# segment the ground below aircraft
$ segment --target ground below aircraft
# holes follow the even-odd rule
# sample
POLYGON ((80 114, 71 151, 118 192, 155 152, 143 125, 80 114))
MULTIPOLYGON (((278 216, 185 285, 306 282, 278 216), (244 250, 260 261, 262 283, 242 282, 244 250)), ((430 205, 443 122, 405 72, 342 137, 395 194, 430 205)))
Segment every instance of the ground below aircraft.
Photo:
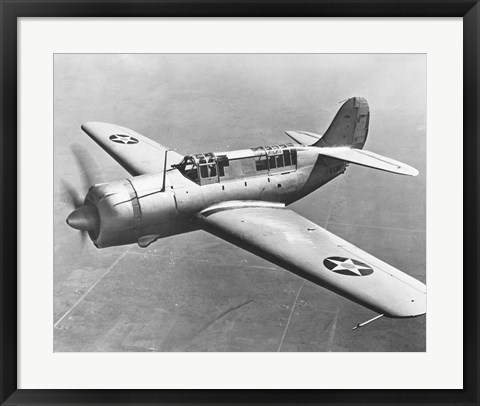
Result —
POLYGON ((227 152, 212 152, 183 156, 129 129, 112 124, 93 122, 84 123, 81 129, 133 176, 129 179, 93 185, 82 202, 71 188, 68 188, 77 208, 66 218, 68 225, 89 235, 95 246, 99 248, 135 243, 144 248, 158 239, 195 230, 202 229, 255 254, 302 277, 337 293, 378 313, 376 317, 356 326, 361 327, 380 317, 405 318, 426 314, 426 288, 424 284, 286 208, 290 204, 302 198, 343 173, 351 163, 403 175, 416 176, 419 172, 408 165, 363 149, 368 133, 370 113, 367 101, 361 97, 354 97, 345 101, 325 133, 320 135, 304 131, 285 131, 296 142, 227 152))

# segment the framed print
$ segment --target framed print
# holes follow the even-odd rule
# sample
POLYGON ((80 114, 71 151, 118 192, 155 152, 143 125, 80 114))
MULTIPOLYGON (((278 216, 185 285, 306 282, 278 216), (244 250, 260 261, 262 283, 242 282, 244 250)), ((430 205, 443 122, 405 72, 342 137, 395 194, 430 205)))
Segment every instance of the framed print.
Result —
POLYGON ((478 5, 477 1, 408 3, 383 1, 378 3, 306 2, 294 3, 193 3, 57 2, 21 3, 2 1, 2 337, 1 404, 104 403, 131 403, 312 403, 325 404, 416 403, 478 404, 478 346, 477 281, 478 221, 478 5))
POLYGON ((425 237, 426 129, 426 54, 194 54, 54 54, 54 276, 53 280, 54 352, 403 352, 426 351, 425 237), (228 213, 228 218, 240 213, 253 214, 252 222, 268 213, 272 221, 244 230, 253 245, 247 247, 233 235, 221 241, 218 230, 204 223, 210 216, 189 220, 207 208, 228 213), (382 279, 374 261, 362 262, 372 251, 377 258, 388 259, 387 246, 396 248, 391 256, 400 285, 382 279), (327 154, 315 165, 320 147, 323 154, 358 153, 348 162, 368 165, 347 178, 347 169, 327 154), (319 224, 330 233, 317 236, 328 246, 312 253, 304 244, 319 224), (351 334, 352 328, 382 314, 375 329, 363 338, 351 334), (137 174, 131 181, 136 194, 132 211, 130 193, 124 196, 123 169, 137 174), (321 142, 312 132, 282 130, 286 128, 315 128, 332 119, 321 142), (360 277, 382 292, 367 299, 354 277, 360 277), (327 243, 339 237, 357 246, 343 253, 327 243), (260 251, 255 239, 266 233, 277 243, 260 251), (329 272, 322 275, 294 254, 298 251, 329 272), (330 103, 328 98, 350 92, 353 87, 361 95, 330 103), (284 264, 277 257, 297 241, 301 241, 284 264), (137 156, 152 153, 153 169, 138 163, 137 156), (292 229, 306 218, 311 221, 307 235, 292 229), (148 148, 152 141, 175 148, 158 153, 148 148), (336 293, 318 289, 328 281, 340 283, 336 293), (92 154, 90 137, 109 153, 92 154), (279 234, 287 216, 291 216, 286 241, 279 234), (370 89, 373 83, 385 83, 380 96, 370 89), (153 326, 151 316, 144 319, 154 305, 158 325, 153 326), (78 194, 88 191, 92 206, 86 205, 78 194), (115 124, 116 110, 124 111, 122 125, 115 124), (397 161, 377 153, 386 151, 386 144, 397 161), (126 101, 109 104, 120 91, 126 101), (348 146, 319 147, 329 139, 331 144, 344 143, 348 146), (118 196, 118 200, 107 203, 100 195, 118 196), (92 100, 92 91, 101 86, 104 90, 92 100), (152 106, 142 114, 136 103, 152 106), (103 122, 85 121, 87 117, 103 117, 103 122), (342 127, 355 129, 343 139, 342 127), (85 137, 71 124, 80 122, 85 137), (353 260, 351 250, 362 247, 353 260), (388 335, 391 329, 396 331, 395 341, 388 335), (389 128, 378 128, 382 122, 389 122, 389 128), (118 284, 114 281, 121 277, 129 281, 118 284), (399 305, 389 297, 398 294, 399 305), (380 248, 377 240, 389 240, 380 248), (132 230, 132 213, 137 223, 132 230), (334 81, 330 90, 324 83, 334 81), (89 187, 100 182, 100 189, 89 187), (141 266, 142 272, 129 271, 141 266), (404 190, 402 198, 394 192, 404 190), (282 283, 271 284, 272 277, 282 283))

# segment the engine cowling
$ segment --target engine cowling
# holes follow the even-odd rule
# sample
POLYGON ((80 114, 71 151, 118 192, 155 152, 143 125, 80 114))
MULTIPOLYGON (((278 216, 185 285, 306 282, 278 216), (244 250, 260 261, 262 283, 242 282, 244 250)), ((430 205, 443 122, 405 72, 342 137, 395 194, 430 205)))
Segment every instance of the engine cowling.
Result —
POLYGON ((84 205, 74 211, 67 219, 67 223, 74 228, 86 231, 97 248, 136 243, 145 246, 159 238, 178 233, 182 231, 182 225, 177 223, 177 212, 174 193, 170 188, 162 189, 163 181, 163 174, 156 175, 144 175, 125 180, 99 184, 91 187, 84 200, 84 205))

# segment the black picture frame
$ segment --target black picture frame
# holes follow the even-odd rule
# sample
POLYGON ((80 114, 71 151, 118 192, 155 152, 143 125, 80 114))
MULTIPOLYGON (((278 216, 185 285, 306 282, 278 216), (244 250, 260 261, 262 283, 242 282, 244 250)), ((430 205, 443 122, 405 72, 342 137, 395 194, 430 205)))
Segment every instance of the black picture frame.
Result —
POLYGON ((285 0, 237 1, 173 0, 79 1, 54 0, 24 1, 0 0, 1 26, 1 51, 2 109, 0 147, 1 152, 0 181, 2 215, 1 224, 1 331, 0 400, 4 405, 23 404, 269 404, 379 404, 386 405, 421 404, 476 405, 479 401, 478 372, 479 338, 478 294, 479 290, 478 234, 479 146, 479 25, 480 7, 477 0, 422 0, 417 2, 394 0, 285 0), (291 390, 285 391, 253 390, 17 390, 17 150, 17 17, 141 17, 155 17, 340 17, 463 17, 464 133, 464 310, 463 318, 464 332, 464 390, 291 390))

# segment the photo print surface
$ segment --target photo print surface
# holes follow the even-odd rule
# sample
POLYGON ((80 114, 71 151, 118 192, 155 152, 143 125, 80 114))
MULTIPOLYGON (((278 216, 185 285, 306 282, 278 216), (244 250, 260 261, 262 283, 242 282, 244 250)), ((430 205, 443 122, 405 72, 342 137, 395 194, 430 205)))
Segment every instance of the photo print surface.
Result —
POLYGON ((54 352, 389 352, 426 350, 426 105, 426 54, 55 54, 54 59, 54 305, 53 310, 54 352))

